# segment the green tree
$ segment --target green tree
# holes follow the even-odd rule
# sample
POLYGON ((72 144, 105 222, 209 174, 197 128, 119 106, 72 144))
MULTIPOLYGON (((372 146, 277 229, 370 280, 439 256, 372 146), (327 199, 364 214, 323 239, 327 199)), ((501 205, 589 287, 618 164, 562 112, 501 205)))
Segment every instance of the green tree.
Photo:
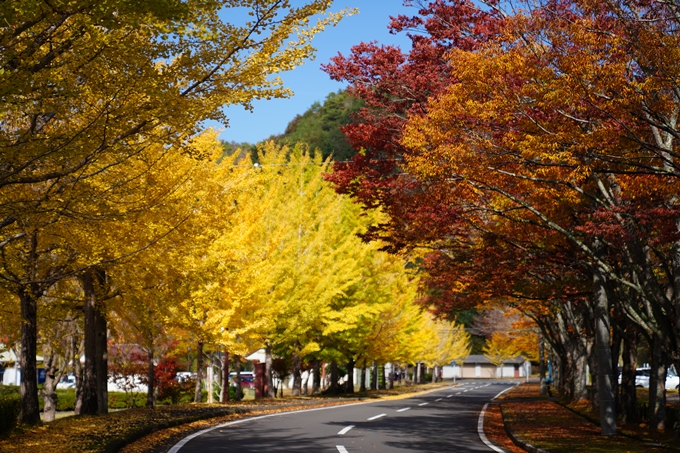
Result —
POLYGON ((319 149, 324 160, 330 156, 336 161, 347 161, 357 152, 351 146, 342 132, 341 128, 353 122, 352 114, 358 111, 363 105, 363 101, 359 100, 348 95, 346 91, 338 91, 338 93, 329 93, 323 103, 316 102, 305 112, 301 115, 297 115, 288 125, 284 134, 276 139, 278 143, 293 146, 297 143, 307 143, 311 149, 319 149))

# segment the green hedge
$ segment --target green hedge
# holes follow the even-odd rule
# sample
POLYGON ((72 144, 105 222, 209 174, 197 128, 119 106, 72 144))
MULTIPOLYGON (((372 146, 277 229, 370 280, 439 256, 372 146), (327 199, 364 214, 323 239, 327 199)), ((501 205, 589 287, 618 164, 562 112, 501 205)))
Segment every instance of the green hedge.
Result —
POLYGON ((20 408, 19 387, 13 386, 6 386, 0 385, 0 435, 4 434, 12 430, 16 426, 20 408))
MULTIPOLYGON (((75 393, 75 389, 56 389, 57 397, 57 411, 73 411, 75 407, 76 396, 75 393)), ((39 395, 39 407, 44 410, 44 399, 39 395)))
POLYGON ((132 407, 145 407, 147 394, 145 393, 130 393, 129 395, 124 392, 108 392, 108 403, 109 409, 125 409, 131 406, 127 403, 131 403, 132 407))

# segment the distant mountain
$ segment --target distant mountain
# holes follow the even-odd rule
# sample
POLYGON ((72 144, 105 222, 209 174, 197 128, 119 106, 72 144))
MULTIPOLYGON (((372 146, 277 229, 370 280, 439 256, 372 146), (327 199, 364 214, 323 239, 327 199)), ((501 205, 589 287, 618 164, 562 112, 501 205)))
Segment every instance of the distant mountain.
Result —
POLYGON ((305 112, 301 115, 297 115, 288 125, 284 134, 272 138, 278 143, 293 146, 299 142, 307 143, 312 150, 317 149, 322 153, 324 159, 331 154, 334 161, 349 160, 357 152, 350 146, 340 128, 352 122, 352 113, 357 111, 364 105, 362 101, 351 97, 344 91, 328 94, 323 104, 316 102, 305 112))
MULTIPOLYGON (((311 150, 319 149, 324 159, 331 155, 334 161, 342 161, 349 160, 357 152, 350 146, 340 128, 352 122, 352 113, 356 112, 364 105, 363 101, 350 97, 344 90, 336 93, 329 93, 323 103, 316 102, 305 112, 301 115, 296 115, 294 119, 289 122, 283 134, 271 136, 264 141, 274 140, 278 145, 287 145, 291 147, 300 142, 307 143, 311 150)), ((257 144, 229 142, 223 141, 223 156, 231 155, 239 149, 242 156, 251 153, 257 162, 257 144)))

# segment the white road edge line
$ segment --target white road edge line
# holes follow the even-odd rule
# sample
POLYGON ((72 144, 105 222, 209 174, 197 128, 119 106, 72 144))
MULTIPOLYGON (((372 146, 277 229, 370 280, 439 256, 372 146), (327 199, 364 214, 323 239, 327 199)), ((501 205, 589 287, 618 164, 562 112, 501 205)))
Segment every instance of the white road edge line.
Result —
MULTIPOLYGON (((208 432, 228 426, 244 423, 254 420, 266 418, 275 417, 296 413, 326 410, 336 409, 358 405, 376 404, 376 401, 365 401, 367 402, 352 403, 326 407, 289 411, 252 417, 247 417, 241 419, 223 423, 194 433, 182 439, 170 449, 167 453, 178 453, 181 448, 192 439, 208 432)), ((433 389, 422 393, 432 393, 442 390, 440 389, 433 389)), ((419 406, 427 405, 429 403, 424 403, 419 406)))
POLYGON ((410 409, 410 407, 405 407, 407 408, 403 408, 396 411, 397 412, 402 412, 406 411, 410 409))
POLYGON ((362 405, 374 403, 375 402, 366 402, 354 403, 342 405, 325 407, 283 412, 252 417, 248 417, 241 419, 223 423, 194 433, 182 439, 169 450, 168 453, 176 453, 187 443, 191 440, 201 435, 212 431, 218 429, 233 425, 244 423, 255 420, 281 416, 296 413, 317 411, 335 409, 357 405, 362 405))
POLYGON ((348 453, 348 451, 344 446, 338 445, 337 444, 336 449, 337 449, 339 453, 348 453))
POLYGON ((356 425, 349 425, 337 433, 339 435, 343 435, 345 434, 352 429, 356 425))
POLYGON ((477 428, 479 437, 485 445, 494 451, 500 453, 506 453, 501 449, 492 444, 486 437, 483 430, 484 418, 485 413, 488 407, 489 403, 485 403, 485 404, 479 416, 477 428))
POLYGON ((369 418, 366 420, 370 421, 378 419, 387 415, 388 414, 383 413, 369 418))
POLYGON ((422 403, 418 404, 418 406, 424 406, 430 404, 427 402, 422 403))
MULTIPOLYGON (((512 386, 507 388, 500 392, 495 396, 491 399, 494 400, 496 399, 504 393, 510 390, 519 385, 519 382, 512 386)), ((169 453, 171 453, 170 451, 169 453)))

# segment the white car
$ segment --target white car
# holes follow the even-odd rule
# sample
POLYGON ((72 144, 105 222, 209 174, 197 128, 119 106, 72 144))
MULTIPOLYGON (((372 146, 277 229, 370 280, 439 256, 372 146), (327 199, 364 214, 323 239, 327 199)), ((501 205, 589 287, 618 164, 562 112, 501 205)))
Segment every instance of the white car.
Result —
MULTIPOLYGON (((648 367, 636 368, 636 374, 635 383, 636 387, 650 388, 649 387, 650 374, 651 368, 648 367)), ((672 390, 677 389, 680 384, 680 378, 671 367, 667 370, 667 374, 665 384, 665 388, 672 390)))
POLYGON ((58 383, 56 388, 59 389, 65 389, 76 388, 76 379, 75 375, 71 374, 70 375, 64 376, 62 378, 59 383, 58 383))

